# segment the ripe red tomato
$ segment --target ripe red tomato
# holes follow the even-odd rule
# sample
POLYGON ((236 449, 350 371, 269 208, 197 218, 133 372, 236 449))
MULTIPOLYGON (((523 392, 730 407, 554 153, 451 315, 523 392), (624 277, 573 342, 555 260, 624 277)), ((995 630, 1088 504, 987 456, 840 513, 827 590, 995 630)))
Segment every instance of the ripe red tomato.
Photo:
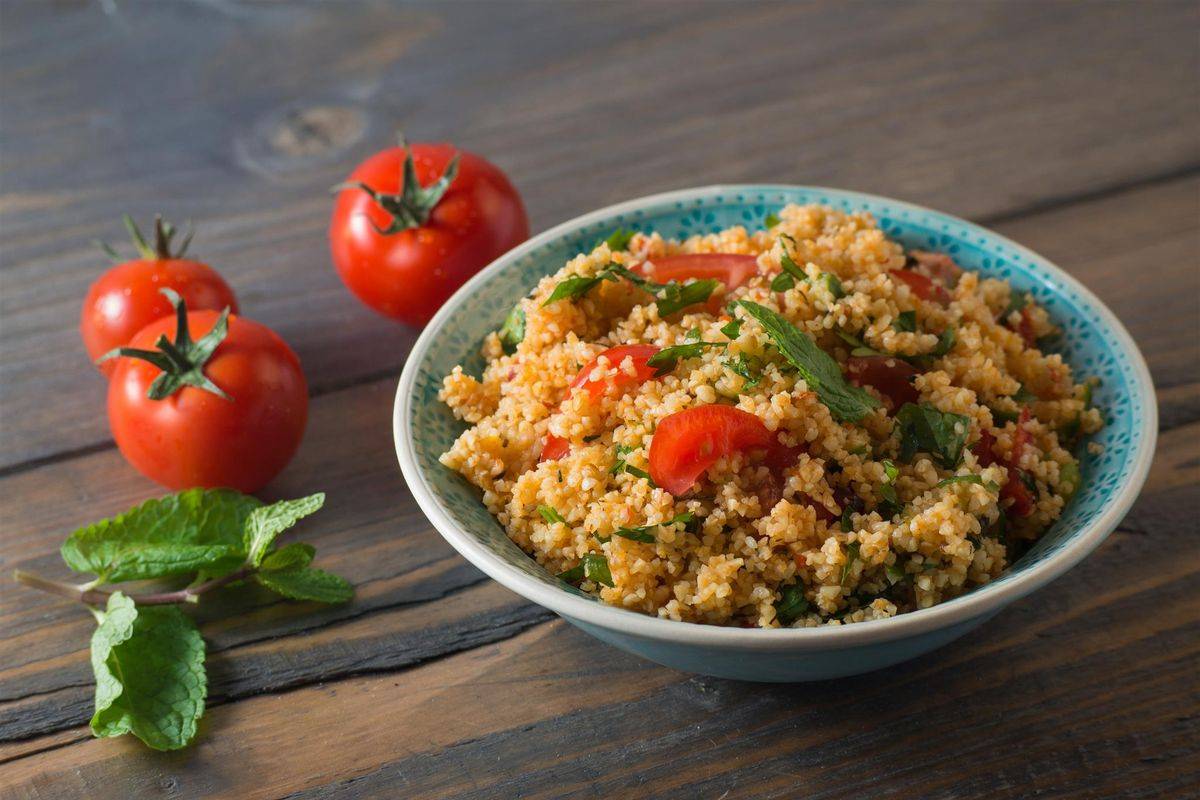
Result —
POLYGON ((894 277, 906 283, 919 298, 929 301, 933 301, 941 305, 946 305, 952 300, 949 292, 941 285, 924 274, 908 269, 898 269, 889 273, 894 277))
POLYGON ((178 316, 157 320, 136 334, 117 362, 109 385, 108 408, 110 427, 121 453, 139 472, 169 488, 227 487, 246 492, 257 491, 283 469, 299 446, 307 420, 307 386, 297 355, 268 327, 243 318, 207 310, 188 312, 182 302, 177 303, 178 316), (189 332, 200 336, 194 342, 189 332))
POLYGON ((774 434, 754 415, 735 407, 715 404, 690 408, 668 416, 659 423, 652 439, 649 454, 649 471, 654 483, 674 495, 679 495, 689 490, 706 470, 722 457, 740 451, 762 450, 768 452, 768 460, 778 467, 789 454, 794 459, 795 451, 781 445, 774 434))
POLYGON ((529 227, 524 204, 504 173, 485 159, 445 144, 416 144, 387 149, 363 161, 339 187, 329 231, 333 261, 343 282, 362 302, 382 314, 415 325, 424 325, 459 286, 491 261, 529 237, 529 227))
POLYGON ((1032 436, 1026 426, 1031 417, 1031 410, 1027 406, 1022 408, 1016 427, 1012 448, 1007 460, 998 458, 994 451, 995 440, 988 430, 984 430, 979 441, 972 449, 981 464, 986 467, 998 463, 1004 464, 1008 471, 1008 478, 1000 493, 1001 500, 1012 500, 1007 512, 1018 518, 1029 516, 1032 512, 1036 503, 1034 496, 1025 485, 1023 479, 1024 472, 1019 465, 1025 449, 1031 442, 1032 436))
MULTIPOLYGON (((135 334, 155 320, 172 315, 171 303, 159 290, 165 288, 175 290, 192 310, 230 308, 235 314, 239 309, 233 291, 218 273, 202 262, 183 258, 191 236, 187 236, 176 251, 171 246, 176 230, 156 216, 154 247, 149 245, 130 217, 126 216, 125 223, 142 258, 119 263, 108 270, 92 284, 85 298, 80 315, 80 333, 89 356, 93 362, 113 349, 128 344, 135 334)), ((96 364, 103 374, 110 376, 116 363, 110 360, 96 364)))
MULTIPOLYGON (((619 388, 647 381, 655 375, 656 369, 647 365, 647 361, 661 349, 656 345, 621 345, 608 349, 599 354, 579 371, 569 386, 571 390, 583 387, 592 398, 600 398, 610 384, 619 388), (591 376, 601 356, 605 357, 610 367, 617 367, 628 357, 632 362, 636 374, 631 376, 623 372, 609 378, 593 380, 591 376)), ((564 438, 548 433, 539 461, 556 460, 566 455, 570 448, 569 442, 564 438)))
MULTIPOLYGON (((724 283, 727 292, 736 288, 758 273, 757 256, 737 254, 710 253, 706 254, 685 254, 660 258, 638 264, 632 270, 662 284, 671 281, 684 283, 690 280, 716 279, 724 283)), ((716 292, 705 304, 712 314, 719 311, 723 301, 723 296, 716 292)))
POLYGON ((856 385, 868 385, 873 387, 889 400, 893 409, 898 408, 907 403, 917 403, 920 395, 911 381, 920 372, 905 360, 891 356, 867 356, 865 357, 851 357, 847 363, 847 371, 850 381, 856 385))

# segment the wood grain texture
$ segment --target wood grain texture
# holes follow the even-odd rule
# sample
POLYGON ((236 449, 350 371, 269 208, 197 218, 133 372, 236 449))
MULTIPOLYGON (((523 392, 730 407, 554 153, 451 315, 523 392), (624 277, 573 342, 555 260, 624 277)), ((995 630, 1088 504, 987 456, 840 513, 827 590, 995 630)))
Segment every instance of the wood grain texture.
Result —
POLYGON ((341 289, 327 255, 328 188, 400 126, 419 139, 448 139, 491 158, 509 173, 528 202, 535 231, 601 205, 648 193, 702 183, 752 181, 828 184, 893 195, 975 218, 995 217, 1148 178, 1200 169, 1200 104, 1192 87, 1198 68, 1195 4, 1162 2, 1147 8, 1113 3, 811 4, 448 3, 439 5, 163 3, 118 1, 104 4, 9 4, 0 33, 0 139, 5 143, 0 202, 3 348, 0 357, 0 468, 93 449, 108 442, 100 383, 85 360, 75 330, 80 297, 103 265, 94 238, 120 239, 120 212, 195 219, 201 228, 194 249, 229 276, 246 314, 273 327, 298 351, 316 392, 397 372, 413 333, 371 315, 341 289))
POLYGON ((248 314, 276 328, 300 352, 316 395, 306 442, 269 497, 327 491, 327 506, 295 534, 317 546, 319 563, 356 583, 356 601, 337 609, 285 602, 251 588, 229 591, 197 610, 210 650, 211 703, 195 746, 182 754, 153 754, 131 740, 91 740, 90 618, 71 604, 0 581, 0 798, 745 797, 1200 797, 1200 341, 1200 9, 1194 3, 738 4, 341 3, 337 4, 114 3, 5 4, 0 33, 0 575, 18 567, 66 577, 56 548, 71 528, 160 492, 126 466, 107 440, 100 381, 83 360, 74 325, 82 292, 101 265, 88 240, 116 236, 119 211, 195 218, 202 226, 197 249, 230 277, 248 314), (402 125, 416 138, 449 139, 497 161, 523 190, 536 231, 589 208, 655 191, 726 180, 822 183, 899 196, 981 220, 1056 261, 1100 296, 1126 324, 1146 355, 1159 393, 1161 441, 1146 489, 1112 538, 1078 568, 955 644, 912 663, 846 680, 798 686, 762 686, 681 675, 605 647, 495 584, 453 553, 418 511, 396 468, 388 426, 396 375, 414 336, 360 308, 339 285, 326 257, 327 187, 402 125))

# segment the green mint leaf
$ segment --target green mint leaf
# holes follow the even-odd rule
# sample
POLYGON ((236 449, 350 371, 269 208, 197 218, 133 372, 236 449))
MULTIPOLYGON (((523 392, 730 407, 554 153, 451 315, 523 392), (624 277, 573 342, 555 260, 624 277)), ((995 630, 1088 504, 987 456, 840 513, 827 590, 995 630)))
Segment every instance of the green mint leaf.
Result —
POLYGON ((256 573, 254 577, 257 582, 285 597, 297 600, 305 600, 331 604, 347 602, 353 597, 354 591, 353 585, 340 576, 317 569, 301 568, 256 573))
POLYGON ((624 527, 614 531, 613 535, 639 542, 650 543, 656 541, 654 536, 649 532, 657 528, 678 525, 686 525, 694 520, 693 512, 683 512, 668 520, 643 526, 630 528, 624 527))
POLYGON ((781 221, 778 215, 773 212, 767 214, 763 221, 766 228, 772 228, 780 224, 781 221))
POLYGON ((770 287, 773 292, 783 292, 789 290, 795 286, 795 279, 790 275, 785 272, 782 272, 771 281, 770 287))
POLYGON ((757 387, 763 378, 763 371, 764 363, 759 357, 742 353, 737 353, 732 358, 727 358, 722 362, 723 366, 744 379, 742 391, 750 391, 757 387))
POLYGON ((881 356, 888 356, 889 354, 882 351, 876 350, 866 345, 862 339, 842 330, 836 330, 836 335, 852 348, 851 352, 851 356, 858 357, 881 356))
POLYGON ((306 568, 311 562, 315 554, 315 547, 305 543, 290 543, 284 547, 269 553, 263 560, 260 567, 260 571, 285 571, 306 568))
POLYGON ((635 231, 618 228, 611 233, 604 241, 612 252, 623 251, 627 249, 635 233, 635 231))
POLYGON ((95 573, 102 581, 113 582, 159 578, 203 570, 208 575, 219 576, 238 568, 245 558, 243 532, 245 520, 262 503, 253 497, 230 490, 189 489, 183 492, 148 501, 122 514, 81 528, 72 533, 60 548, 66 565, 75 571, 95 573))
POLYGON ((945 469, 955 469, 960 461, 969 429, 969 420, 965 416, 941 411, 931 405, 906 403, 896 414, 897 428, 900 434, 901 460, 909 463, 917 451, 929 453, 945 469))
POLYGON ((847 544, 847 556, 840 575, 840 585, 844 586, 853 565, 859 558, 861 544, 857 541, 847 544))
POLYGON ((584 295, 605 278, 598 276, 592 277, 574 276, 564 280, 557 285, 549 297, 542 305, 546 306, 563 299, 573 299, 584 295))
POLYGON ((899 470, 891 460, 885 459, 881 462, 885 472, 885 483, 890 484, 894 483, 899 474, 899 470))
POLYGON ((721 333, 731 340, 735 339, 740 335, 741 320, 737 318, 732 318, 729 322, 720 328, 721 333))
POLYGON ((792 584, 782 589, 780 599, 775 605, 777 619, 783 625, 789 625, 807 612, 809 607, 808 602, 804 595, 803 586, 799 584, 792 584))
POLYGON ((656 367, 655 377, 657 377, 670 373, 674 368, 679 360, 699 357, 705 348, 716 347, 725 348, 728 343, 720 342, 708 342, 697 341, 665 348, 656 353, 647 360, 647 366, 656 367))
POLYGON ((503 352, 510 355, 515 352, 518 344, 524 339, 526 324, 526 315, 518 302, 507 315, 498 333, 503 352))
POLYGON ((548 524, 565 523, 566 521, 556 509, 547 505, 539 505, 536 510, 548 524))
POLYGON ((914 310, 908 310, 900 313, 894 321, 892 326, 895 331, 902 332, 916 332, 917 328, 916 318, 916 314, 914 310))
POLYGON ((611 588, 615 586, 607 559, 604 555, 595 553, 588 553, 583 556, 580 564, 557 575, 558 578, 569 583, 577 583, 585 579, 611 588))
MULTIPOLYGON (((793 277, 796 281, 803 282, 808 280, 808 276, 804 269, 795 262, 790 255, 786 247, 781 245, 780 263, 783 272, 793 277)), ((780 238, 787 241, 795 246, 794 240, 788 236, 784 236, 780 238)))
POLYGON ((663 285, 656 304, 661 317, 666 317, 694 304, 705 302, 721 282, 715 279, 702 279, 683 285, 673 281, 663 285))
POLYGON ((91 638, 91 658, 96 680, 95 711, 90 724, 95 737, 110 737, 131 733, 155 750, 174 750, 184 746, 195 736, 198 720, 204 711, 207 686, 204 664, 205 650, 204 643, 192 620, 174 606, 150 606, 138 608, 130 598, 117 591, 110 596, 99 626, 91 638))
POLYGON ((300 519, 314 513, 322 507, 325 499, 324 493, 318 493, 298 499, 280 501, 267 506, 262 506, 252 511, 244 525, 244 542, 247 555, 246 559, 252 566, 259 566, 267 552, 279 534, 295 525, 300 519))
POLYGON ((562 572, 557 574, 556 577, 561 580, 568 583, 575 584, 583 580, 585 576, 583 563, 582 561, 577 565, 562 572))
POLYGON ((843 422, 858 422, 881 402, 862 389, 847 382, 836 361, 822 350, 812 338, 775 312, 754 302, 743 300, 738 304, 758 321, 786 358, 800 373, 837 420, 843 422))
POLYGON ((940 357, 949 353, 952 349, 956 341, 956 330, 952 327, 947 327, 940 335, 937 343, 929 355, 933 357, 940 357))
POLYGON ((823 281, 835 301, 844 297, 846 293, 838 277, 832 273, 826 272, 821 275, 820 279, 823 281))
POLYGON ((980 485, 984 487, 990 492, 995 493, 1000 489, 999 485, 992 481, 985 481, 980 475, 974 474, 969 474, 965 475, 955 475, 939 481, 936 485, 936 489, 960 483, 966 483, 980 485))

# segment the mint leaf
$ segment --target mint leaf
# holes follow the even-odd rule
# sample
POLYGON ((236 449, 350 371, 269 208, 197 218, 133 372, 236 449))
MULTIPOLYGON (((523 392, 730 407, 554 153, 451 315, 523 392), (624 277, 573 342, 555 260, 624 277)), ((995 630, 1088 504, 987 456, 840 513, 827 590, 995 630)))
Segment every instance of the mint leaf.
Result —
POLYGON ((781 598, 775 605, 777 618, 782 625, 789 625, 808 611, 809 604, 804 595, 803 586, 799 584, 793 584, 781 589, 781 598))
POLYGON ((906 403, 896 414, 897 429, 900 434, 901 460, 909 463, 917 451, 929 453, 945 469, 955 469, 960 461, 969 429, 969 420, 966 416, 941 411, 931 405, 906 403))
POLYGON ((243 529, 246 519, 262 503, 255 498, 227 489, 192 489, 148 501, 120 515, 81 528, 72 533, 60 548, 66 565, 75 571, 95 573, 102 581, 113 582, 158 578, 203 570, 206 574, 218 576, 239 568, 245 556, 243 529))
POLYGON ((821 349, 812 338, 775 312, 757 303, 744 300, 738 304, 758 321, 786 358, 800 373, 837 420, 843 422, 858 422, 881 402, 862 389, 847 382, 836 361, 821 349))
POLYGON ((595 553, 586 553, 582 558, 580 564, 557 575, 558 578, 569 583, 577 583, 585 579, 610 587, 615 586, 607 559, 604 555, 595 553))
POLYGON ((763 369, 764 365, 762 359, 756 356, 740 352, 729 358, 724 359, 722 363, 723 366, 744 379, 742 391, 747 392, 755 389, 763 378, 763 369))
POLYGON ((322 507, 325 499, 324 493, 318 493, 298 499, 280 501, 267 506, 262 506, 252 511, 244 525, 244 542, 247 562, 254 566, 258 566, 278 535, 285 530, 295 525, 298 520, 315 512, 322 507))
POLYGON ((567 522, 556 509, 547 505, 538 505, 537 510, 547 524, 561 523, 567 522))
POLYGON ((614 252, 627 250, 630 243, 635 233, 635 231, 618 228, 611 233, 603 242, 607 244, 610 250, 614 252))
POLYGON ((736 339, 739 335, 742 322, 740 319, 732 318, 729 322, 720 328, 721 333, 731 340, 736 339))
POLYGON ((312 601, 326 603, 340 603, 348 601, 353 597, 354 591, 353 587, 349 582, 337 575, 316 569, 302 568, 286 570, 261 572, 255 574, 255 580, 264 586, 290 599, 312 601))
POLYGON ((524 339, 526 324, 526 315, 518 302, 512 309, 506 317, 501 327, 497 333, 504 353, 510 355, 515 352, 518 344, 524 339))
POLYGON ((820 280, 825 283, 827 289, 835 300, 845 297, 846 293, 838 277, 834 273, 825 272, 820 275, 820 280))
POLYGON ((699 357, 705 348, 716 347, 725 348, 728 343, 720 342, 709 342, 695 341, 662 349, 647 360, 647 366, 656 367, 655 377, 662 376, 671 372, 679 360, 699 357))
POLYGON ((656 305, 661 316, 666 317, 694 304, 705 302, 721 282, 715 279, 703 279, 694 281, 685 285, 672 281, 662 286, 656 305))
POLYGON ((91 639, 91 658, 96 679, 95 712, 91 720, 92 731, 96 737, 108 737, 131 733, 155 750, 174 750, 185 746, 195 735, 198 720, 204 710, 207 687, 204 665, 205 645, 192 620, 174 606, 150 606, 138 608, 130 598, 117 592, 110 596, 99 626, 91 639))
POLYGON ((857 541, 847 544, 847 551, 846 560, 841 571, 839 584, 844 586, 855 561, 859 560, 861 544, 857 541))
POLYGON ((781 220, 776 213, 772 212, 767 214, 763 221, 766 228, 772 228, 780 224, 781 220))
POLYGON ((616 530, 612 535, 635 541, 646 543, 652 543, 656 541, 655 537, 650 531, 657 528, 678 525, 685 525, 693 521, 695 515, 691 512, 683 512, 670 519, 659 522, 637 527, 623 527, 616 530))
POLYGON ((915 332, 917 327, 915 310, 907 310, 899 313, 892 326, 895 331, 902 332, 915 332))
POLYGON ((283 571, 301 569, 308 566, 311 562, 315 554, 315 547, 305 543, 290 543, 284 547, 270 553, 263 560, 259 570, 266 571, 283 571))

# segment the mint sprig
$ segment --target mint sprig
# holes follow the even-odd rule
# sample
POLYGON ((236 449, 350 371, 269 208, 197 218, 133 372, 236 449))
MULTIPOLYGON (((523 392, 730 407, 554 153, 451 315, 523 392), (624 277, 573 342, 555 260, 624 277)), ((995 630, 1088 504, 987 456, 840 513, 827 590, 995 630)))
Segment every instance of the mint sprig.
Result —
POLYGON ((185 746, 194 737, 207 695, 203 641, 194 623, 178 606, 198 603, 208 592, 249 579, 288 598, 329 603, 345 602, 353 596, 353 586, 341 577, 310 567, 316 549, 300 542, 276 548, 277 537, 323 505, 323 493, 266 505, 255 498, 230 490, 193 489, 146 502, 120 515, 76 530, 61 547, 63 559, 73 571, 95 574, 95 578, 77 585, 17 570, 15 578, 26 585, 88 604, 99 624, 92 638, 92 662, 96 680, 95 712, 90 725, 97 738, 132 733, 153 749, 172 750, 185 746), (135 593, 106 588, 108 584, 181 577, 195 576, 183 589, 135 593))

